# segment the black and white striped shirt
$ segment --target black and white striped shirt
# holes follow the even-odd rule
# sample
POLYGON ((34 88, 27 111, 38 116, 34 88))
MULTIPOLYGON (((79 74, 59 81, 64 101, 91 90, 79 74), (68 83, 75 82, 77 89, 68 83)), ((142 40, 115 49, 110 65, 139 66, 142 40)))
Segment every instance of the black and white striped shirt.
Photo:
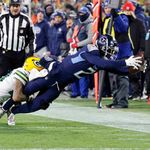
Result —
POLYGON ((29 43, 29 48, 30 50, 34 50, 35 44, 35 36, 33 30, 33 25, 31 21, 28 16, 24 15, 26 14, 21 13, 16 16, 12 16, 10 12, 6 12, 6 13, 1 15, 0 18, 0 46, 2 49, 14 51, 20 51, 25 50, 25 48, 29 43))

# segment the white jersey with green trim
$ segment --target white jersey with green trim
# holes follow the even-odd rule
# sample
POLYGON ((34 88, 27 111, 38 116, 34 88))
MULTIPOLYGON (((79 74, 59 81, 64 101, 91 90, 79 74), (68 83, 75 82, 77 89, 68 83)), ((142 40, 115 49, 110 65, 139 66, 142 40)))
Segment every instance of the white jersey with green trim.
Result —
POLYGON ((10 98, 11 95, 13 90, 14 90, 16 78, 17 79, 21 81, 24 86, 28 81, 29 72, 26 71, 22 68, 16 68, 18 69, 14 69, 9 76, 7 76, 4 80, 0 82, 0 102, 4 102, 5 101, 9 98, 10 98))

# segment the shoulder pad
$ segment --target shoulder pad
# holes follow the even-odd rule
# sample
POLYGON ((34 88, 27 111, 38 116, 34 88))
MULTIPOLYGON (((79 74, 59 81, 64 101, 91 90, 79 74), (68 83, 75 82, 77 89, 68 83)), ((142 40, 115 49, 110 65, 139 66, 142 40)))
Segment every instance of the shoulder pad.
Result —
POLYGON ((29 74, 28 71, 27 72, 24 68, 20 67, 16 69, 15 70, 15 71, 19 71, 25 74, 29 74))
POLYGON ((21 83, 22 81, 23 86, 24 85, 28 82, 28 79, 29 73, 22 68, 18 68, 13 71, 15 71, 14 74, 14 78, 18 79, 21 83))
POLYGON ((87 47, 88 50, 86 51, 92 52, 90 51, 98 50, 98 48, 94 45, 92 44, 88 44, 87 47))

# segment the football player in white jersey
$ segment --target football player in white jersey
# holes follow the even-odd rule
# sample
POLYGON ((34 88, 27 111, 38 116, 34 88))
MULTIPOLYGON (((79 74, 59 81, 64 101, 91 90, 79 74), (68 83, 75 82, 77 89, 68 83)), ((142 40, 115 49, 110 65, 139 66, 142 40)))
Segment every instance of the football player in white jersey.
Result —
MULTIPOLYGON (((4 80, 0 82, 0 103, 4 103, 3 106, 0 107, 0 112, 2 111, 4 114, 7 113, 8 119, 8 125, 15 125, 15 123, 14 116, 10 115, 9 111, 4 111, 8 109, 5 109, 6 106, 6 108, 8 107, 6 103, 4 102, 11 99, 13 101, 17 103, 23 101, 28 100, 28 98, 22 93, 22 89, 25 84, 29 81, 29 74, 34 74, 34 77, 36 76, 35 73, 36 73, 42 70, 43 68, 39 63, 40 58, 34 57, 30 57, 26 59, 24 64, 23 67, 19 68, 13 70, 10 75, 5 78, 4 79, 4 80)), ((32 76, 31 78, 33 79, 33 75, 30 76, 32 76)))

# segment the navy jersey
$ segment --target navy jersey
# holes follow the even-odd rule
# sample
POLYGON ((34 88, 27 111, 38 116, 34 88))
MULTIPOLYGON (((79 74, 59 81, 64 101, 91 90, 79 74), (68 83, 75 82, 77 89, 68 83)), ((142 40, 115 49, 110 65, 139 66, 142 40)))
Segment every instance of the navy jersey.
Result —
POLYGON ((92 74, 97 71, 100 70, 107 70, 107 71, 119 74, 126 74, 128 73, 128 69, 127 68, 124 60, 119 61, 107 60, 101 57, 99 51, 97 47, 91 44, 87 45, 89 46, 85 46, 75 54, 67 57, 59 64, 60 73, 62 78, 58 79, 62 82, 72 81, 73 80, 78 79, 88 74, 92 74))

